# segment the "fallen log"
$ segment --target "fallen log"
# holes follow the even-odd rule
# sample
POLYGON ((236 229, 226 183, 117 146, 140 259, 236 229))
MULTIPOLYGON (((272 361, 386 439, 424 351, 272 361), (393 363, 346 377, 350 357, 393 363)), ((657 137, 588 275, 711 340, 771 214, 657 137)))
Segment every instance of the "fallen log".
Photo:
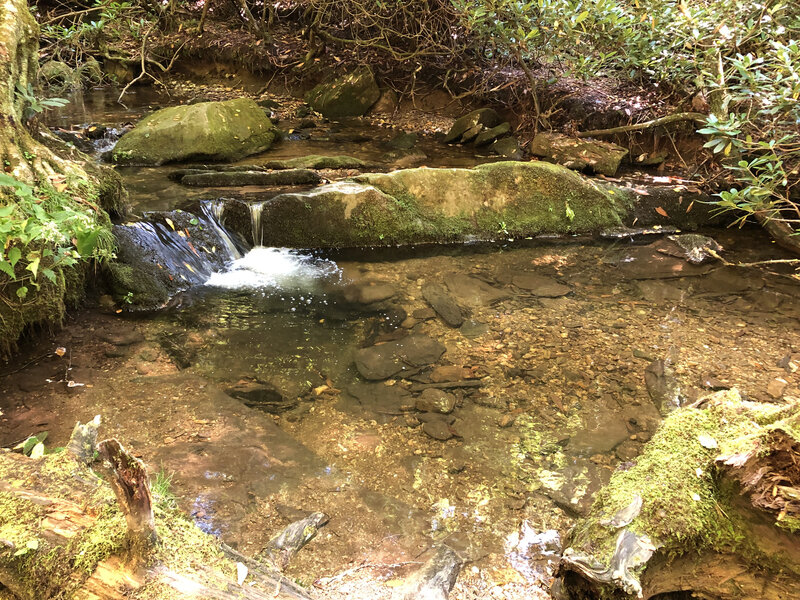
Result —
POLYGON ((558 600, 694 597, 721 600, 776 600, 800 597, 800 498, 800 440, 797 433, 800 422, 800 401, 782 405, 745 402, 736 390, 726 390, 710 395, 704 409, 684 408, 674 411, 665 421, 630 469, 617 471, 599 494, 589 515, 577 523, 568 540, 551 594, 558 600))
POLYGON ((78 448, 78 456, 67 450, 35 458, 0 450, 0 598, 14 597, 23 600, 47 600, 51 598, 75 598, 81 600, 121 600, 132 596, 144 600, 169 599, 260 600, 272 599, 301 600, 312 598, 306 591, 284 577, 274 565, 243 556, 200 530, 170 502, 151 493, 141 462, 128 454, 115 439, 99 444, 99 453, 107 459, 105 480, 96 475, 97 462, 84 464, 86 442, 97 432, 95 427, 78 426, 68 448, 78 448))
POLYGON ((684 112, 665 116, 648 121, 635 124, 604 129, 586 131, 577 133, 577 138, 585 138, 594 137, 639 131, 679 122, 692 121, 699 125, 705 124, 708 115, 695 112, 684 112))

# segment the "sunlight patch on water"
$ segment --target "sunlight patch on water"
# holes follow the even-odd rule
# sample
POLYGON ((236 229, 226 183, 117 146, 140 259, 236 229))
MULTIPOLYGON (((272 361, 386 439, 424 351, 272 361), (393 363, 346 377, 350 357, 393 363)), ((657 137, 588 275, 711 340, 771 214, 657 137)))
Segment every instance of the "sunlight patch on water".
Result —
POLYGON ((215 273, 206 281, 206 285, 226 289, 241 289, 311 290, 322 282, 341 278, 341 272, 338 266, 331 260, 317 258, 293 249, 283 248, 255 247, 243 257, 233 262, 228 271, 215 273))

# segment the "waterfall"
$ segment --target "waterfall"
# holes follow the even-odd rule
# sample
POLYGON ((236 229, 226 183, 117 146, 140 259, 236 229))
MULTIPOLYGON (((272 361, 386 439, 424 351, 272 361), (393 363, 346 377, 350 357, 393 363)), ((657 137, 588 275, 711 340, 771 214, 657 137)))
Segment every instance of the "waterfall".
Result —
POLYGON ((223 215, 224 211, 224 199, 216 199, 201 202, 201 209, 209 225, 214 231, 223 243, 228 254, 231 261, 242 257, 242 251, 230 234, 224 227, 223 215))
POLYGON ((249 204, 253 242, 254 246, 262 246, 263 238, 261 228, 261 219, 265 202, 258 202, 249 204))

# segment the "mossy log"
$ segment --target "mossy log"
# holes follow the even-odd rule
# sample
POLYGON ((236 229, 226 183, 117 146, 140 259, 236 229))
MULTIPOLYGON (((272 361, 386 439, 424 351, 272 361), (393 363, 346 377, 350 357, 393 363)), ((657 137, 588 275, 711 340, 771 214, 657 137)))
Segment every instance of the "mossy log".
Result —
POLYGON ((552 596, 560 600, 586 600, 600 598, 698 598, 721 600, 776 600, 800 597, 800 483, 800 402, 779 405, 745 402, 736 390, 715 393, 704 401, 705 408, 681 408, 670 415, 631 468, 617 471, 598 496, 590 515, 576 524, 562 558, 552 596))
MULTIPOLYGON (((304 590, 283 577, 273 565, 246 557, 199 530, 193 522, 175 508, 173 500, 150 492, 141 463, 126 453, 119 444, 109 441, 100 445, 100 451, 113 465, 102 480, 93 470, 97 462, 87 465, 68 450, 35 459, 7 451, 0 451, 0 597, 33 600, 72 598, 84 600, 165 599, 264 600, 268 598, 300 600, 311 598, 304 590), (119 479, 120 491, 128 505, 122 510, 108 480, 119 479), (129 531, 132 514, 138 531, 129 531), (144 535, 147 545, 137 545, 144 535)), ((84 447, 83 442, 67 447, 84 447)))

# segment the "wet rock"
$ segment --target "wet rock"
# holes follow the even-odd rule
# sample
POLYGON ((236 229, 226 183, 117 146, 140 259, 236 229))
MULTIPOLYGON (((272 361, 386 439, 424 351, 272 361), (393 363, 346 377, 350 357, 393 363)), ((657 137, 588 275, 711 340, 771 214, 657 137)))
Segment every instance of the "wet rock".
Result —
POLYGON ((280 391, 270 384, 256 380, 247 380, 243 379, 224 389, 226 394, 240 400, 249 407, 258 409, 273 414, 280 414, 297 406, 297 398, 286 398, 280 391))
POLYGON ((434 368, 429 375, 430 381, 434 383, 449 382, 459 381, 468 378, 470 375, 470 370, 460 366, 452 365, 442 365, 434 368))
POLYGON ((499 125, 491 128, 486 129, 481 132, 475 137, 474 144, 477 147, 485 146, 510 133, 511 127, 508 122, 504 122, 499 125))
POLYGON ((489 306, 509 297, 509 295, 506 291, 498 289, 481 280, 471 276, 456 273, 445 275, 444 281, 448 289, 458 302, 470 307, 480 307, 489 306))
POLYGON ((347 387, 347 393, 356 398, 364 408, 381 415, 399 415, 414 410, 414 400, 408 391, 398 385, 390 386, 379 383, 354 383, 347 387))
POLYGON ((144 336, 138 331, 134 329, 127 330, 123 328, 111 331, 107 330, 99 330, 96 336, 103 341, 116 346, 129 346, 144 341, 144 336))
POLYGON ((301 129, 312 129, 317 127, 317 123, 314 119, 306 118, 299 122, 296 128, 301 129))
POLYGON ((640 296, 645 300, 653 304, 672 303, 681 303, 688 295, 688 291, 662 280, 642 280, 636 282, 636 288, 640 296))
POLYGON ((306 517, 292 523, 270 540, 266 547, 260 554, 282 569, 286 568, 294 555, 313 539, 321 528, 329 522, 329 517, 322 512, 314 512, 306 517))
MULTIPOLYGON (((715 294, 740 294, 744 292, 756 290, 760 289, 764 287, 764 280, 760 277, 756 275, 743 272, 741 268, 724 266, 714 270, 694 283, 694 287, 699 291, 715 294)), ((706 264, 704 266, 695 268, 707 268, 706 264)))
MULTIPOLYGON (((707 236, 691 233, 678 235, 671 235, 667 237, 668 241, 672 242, 677 249, 677 253, 672 255, 683 258, 692 264, 700 264, 710 261, 717 260, 716 256, 723 251, 722 246, 713 239, 707 236)), ((669 253, 668 249, 661 249, 662 252, 669 253)))
POLYGON ((365 66, 333 81, 320 84, 307 93, 305 97, 306 102, 315 110, 327 118, 335 119, 343 117, 364 115, 380 98, 381 93, 375 81, 371 67, 365 66))
POLYGON ((220 161, 233 161, 268 149, 276 137, 275 129, 260 107, 252 99, 241 98, 222 102, 209 102, 171 107, 157 111, 141 120, 133 130, 122 136, 112 152, 111 159, 117 164, 148 165, 158 165, 190 159, 220 161))
POLYGON ((391 161, 393 169, 406 169, 420 166, 424 164, 428 157, 424 152, 417 150, 410 150, 412 151, 392 152, 384 156, 385 160, 391 161))
POLYGON ((356 355, 355 364, 360 374, 366 379, 377 380, 386 379, 395 375, 402 375, 403 371, 408 371, 415 367, 419 367, 431 364, 437 361, 446 350, 442 344, 425 336, 417 335, 410 335, 404 339, 359 350, 356 355))
POLYGON ((648 393, 661 414, 665 416, 681 406, 683 398, 680 386, 675 377, 669 360, 657 359, 650 364, 645 370, 644 378, 648 393))
POLYGON ((490 152, 507 159, 512 160, 519 161, 523 159, 523 154, 518 140, 514 137, 506 137, 494 141, 489 147, 490 152))
POLYGON ((788 385, 788 383, 785 379, 781 378, 775 378, 769 382, 766 391, 769 396, 775 399, 779 399, 783 397, 785 389, 788 385))
POLYGON ((702 388, 710 390, 717 391, 731 389, 731 386, 724 383, 715 377, 707 374, 700 378, 700 384, 702 388))
POLYGON ((456 397, 452 394, 443 390, 430 388, 424 390, 416 401, 415 406, 417 410, 424 412, 434 412, 444 414, 448 414, 452 412, 456 405, 456 397))
POLYGON ((412 312, 412 316, 416 319, 425 320, 432 319, 436 318, 436 312, 429 308, 419 308, 421 309, 416 309, 412 312))
POLYGON ((620 254, 617 265, 620 272, 628 279, 660 279, 702 275, 710 272, 712 267, 708 265, 693 265, 682 259, 668 255, 658 251, 658 247, 651 244, 647 246, 630 248, 620 254))
POLYGON ((309 155, 288 159, 274 160, 268 161, 262 164, 262 168, 275 170, 288 169, 332 169, 336 170, 343 169, 362 169, 367 167, 368 165, 365 161, 348 155, 334 155, 330 156, 322 155, 309 155))
POLYGON ((465 337, 470 339, 478 337, 487 333, 489 330, 488 324, 477 320, 470 319, 465 321, 463 325, 459 329, 460 333, 465 337))
POLYGON ((455 437, 452 429, 445 420, 439 419, 432 419, 422 423, 422 431, 430 437, 439 441, 445 441, 455 437))
POLYGON ((566 295, 571 292, 571 288, 565 285, 559 283, 553 279, 532 273, 521 273, 513 277, 512 282, 516 287, 530 292, 536 296, 553 298, 566 295))
POLYGON ((386 143, 387 147, 394 150, 410 150, 416 145, 418 137, 416 133, 401 132, 386 143))
POLYGON ((615 450, 615 455, 622 461, 632 461, 638 456, 641 451, 641 444, 638 443, 632 440, 626 440, 619 445, 615 450))
POLYGON ((593 172, 610 176, 615 175, 623 158, 628 154, 628 150, 615 144, 605 142, 575 138, 555 133, 540 133, 535 136, 528 151, 535 156, 546 158, 571 169, 580 170, 588 169, 593 172))
POLYGON ((587 412, 582 415, 582 427, 570 440, 567 447, 568 452, 584 456, 590 456, 594 454, 604 454, 612 452, 618 445, 627 440, 630 434, 623 416, 615 412, 607 410, 597 410, 599 411, 587 412))
POLYGON ((209 172, 194 174, 188 174, 182 177, 180 181, 183 185, 198 187, 228 187, 251 186, 286 186, 316 184, 321 181, 320 175, 313 170, 303 169, 289 169, 274 172, 254 171, 209 172))
POLYGON ((462 325, 464 319, 461 310, 455 300, 444 285, 437 283, 427 283, 422 286, 422 294, 424 298, 431 306, 438 315, 449 325, 453 327, 458 327, 462 325))
POLYGON ((379 303, 387 300, 395 296, 396 290, 393 286, 387 283, 364 281, 350 284, 345 287, 343 291, 344 297, 346 301, 363 305, 369 305, 379 303))
POLYGON ((477 136, 480 131, 485 127, 489 128, 497 126, 501 121, 499 116, 492 108, 483 108, 472 112, 456 120, 444 138, 444 143, 457 143, 467 141, 473 137, 477 136), (468 133, 466 141, 464 138, 465 134, 478 128, 474 135, 468 133))
POLYGON ((436 552, 398 591, 398 600, 447 600, 450 592, 454 586, 462 566, 463 562, 456 552, 445 545, 441 545, 436 552))

